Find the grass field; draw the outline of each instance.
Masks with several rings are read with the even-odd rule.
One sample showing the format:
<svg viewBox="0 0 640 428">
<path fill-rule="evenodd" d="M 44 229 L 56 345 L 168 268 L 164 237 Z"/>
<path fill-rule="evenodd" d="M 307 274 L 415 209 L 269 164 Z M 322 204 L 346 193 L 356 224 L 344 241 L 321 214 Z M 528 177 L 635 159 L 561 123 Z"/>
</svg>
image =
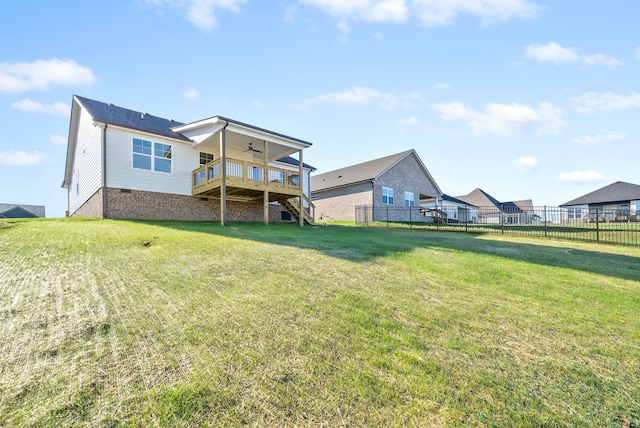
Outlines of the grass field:
<svg viewBox="0 0 640 428">
<path fill-rule="evenodd" d="M 0 222 L 0 426 L 315 426 L 571 426 L 630 427 L 640 425 L 640 249 L 507 236 L 348 227 L 300 227 L 288 224 L 233 224 L 225 228 L 215 223 L 143 222 L 57 219 Z"/>
</svg>

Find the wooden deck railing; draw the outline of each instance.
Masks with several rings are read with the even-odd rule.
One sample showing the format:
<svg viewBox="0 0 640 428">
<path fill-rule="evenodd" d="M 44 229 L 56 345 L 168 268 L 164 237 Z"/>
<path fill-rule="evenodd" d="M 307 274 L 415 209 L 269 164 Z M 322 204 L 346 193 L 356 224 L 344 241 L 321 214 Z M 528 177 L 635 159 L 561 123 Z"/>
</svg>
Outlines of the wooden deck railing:
<svg viewBox="0 0 640 428">
<path fill-rule="evenodd" d="M 300 190 L 300 177 L 298 172 L 288 170 L 265 165 L 256 163 L 227 158 L 226 165 L 226 171 L 227 185 L 232 186 L 236 183 L 243 187 L 242 182 L 246 185 L 251 184 L 257 184 L 277 188 L 292 190 Z M 196 169 L 192 173 L 193 179 L 192 184 L 194 195 L 202 188 L 210 188 L 221 182 L 221 159 L 216 159 Z"/>
</svg>

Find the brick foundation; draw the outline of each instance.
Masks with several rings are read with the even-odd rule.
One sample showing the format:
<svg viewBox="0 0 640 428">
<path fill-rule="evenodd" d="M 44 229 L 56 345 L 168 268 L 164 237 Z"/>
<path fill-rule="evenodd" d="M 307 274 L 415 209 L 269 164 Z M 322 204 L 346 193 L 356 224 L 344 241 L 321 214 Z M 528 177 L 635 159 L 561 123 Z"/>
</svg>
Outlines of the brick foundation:
<svg viewBox="0 0 640 428">
<path fill-rule="evenodd" d="M 76 217 L 103 217 L 103 190 L 101 187 L 97 192 L 92 195 L 84 204 L 73 213 L 70 215 Z"/>
<path fill-rule="evenodd" d="M 113 188 L 107 188 L 107 201 L 106 218 L 119 219 L 160 220 L 211 221 L 220 220 L 220 199 L 203 199 L 196 197 L 163 193 Z M 227 221 L 257 221 L 262 222 L 264 218 L 262 202 L 247 202 L 227 201 Z M 102 189 L 99 189 L 82 207 L 72 214 L 73 216 L 102 217 Z M 278 205 L 269 204 L 269 222 L 281 222 L 281 214 L 282 208 Z"/>
</svg>

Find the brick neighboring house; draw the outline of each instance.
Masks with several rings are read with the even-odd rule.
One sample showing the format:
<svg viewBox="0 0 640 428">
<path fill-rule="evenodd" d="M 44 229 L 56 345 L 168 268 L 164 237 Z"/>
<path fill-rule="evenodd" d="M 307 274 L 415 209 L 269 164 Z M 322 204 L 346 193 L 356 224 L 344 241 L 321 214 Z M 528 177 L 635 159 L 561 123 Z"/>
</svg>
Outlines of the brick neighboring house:
<svg viewBox="0 0 640 428">
<path fill-rule="evenodd" d="M 43 206 L 32 205 L 16 204 L 0 204 L 0 218 L 36 218 L 45 217 L 45 207 Z"/>
<path fill-rule="evenodd" d="M 407 151 L 313 176 L 311 180 L 311 190 L 312 200 L 316 207 L 316 220 L 340 220 L 355 221 L 356 206 L 366 206 L 372 213 L 373 221 L 389 220 L 394 221 L 421 221 L 430 221 L 434 220 L 422 216 L 420 210 L 420 201 L 429 198 L 439 197 L 442 193 L 435 181 L 413 148 Z"/>
<path fill-rule="evenodd" d="M 310 201 L 310 174 L 315 168 L 303 163 L 303 152 L 311 143 L 220 116 L 216 116 L 187 124 L 77 96 L 73 96 L 65 172 L 62 187 L 68 189 L 68 215 L 123 219 L 173 220 L 218 220 L 225 225 L 227 220 L 246 221 L 281 221 L 284 211 L 301 224 L 312 221 L 313 205 Z"/>
<path fill-rule="evenodd" d="M 596 212 L 600 221 L 640 221 L 640 185 L 618 181 L 611 184 L 579 197 L 563 204 L 559 206 L 567 209 L 568 220 L 596 221 Z"/>
</svg>

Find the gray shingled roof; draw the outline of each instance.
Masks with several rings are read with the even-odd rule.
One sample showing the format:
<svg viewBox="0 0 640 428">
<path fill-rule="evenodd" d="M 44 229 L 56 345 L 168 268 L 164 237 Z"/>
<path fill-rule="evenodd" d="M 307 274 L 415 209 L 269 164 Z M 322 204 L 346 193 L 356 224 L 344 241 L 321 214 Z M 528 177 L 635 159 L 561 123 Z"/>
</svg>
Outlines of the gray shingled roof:
<svg viewBox="0 0 640 428">
<path fill-rule="evenodd" d="M 373 180 L 389 168 L 413 151 L 413 150 L 407 151 L 373 160 L 320 174 L 311 177 L 311 188 L 313 192 L 369 181 Z"/>
<path fill-rule="evenodd" d="M 473 206 L 473 205 L 467 202 L 452 196 L 446 194 L 442 194 L 442 196 L 441 196 L 443 200 L 455 203 L 464 204 L 468 205 Z"/>
<path fill-rule="evenodd" d="M 18 204 L 8 204 L 0 203 L 0 218 L 4 218 L 11 217 L 10 213 L 18 211 L 25 211 L 37 217 L 45 217 L 45 206 L 28 205 Z"/>
<path fill-rule="evenodd" d="M 172 138 L 186 141 L 190 141 L 189 139 L 180 134 L 173 132 L 171 128 L 184 125 L 184 123 L 162 118 L 145 113 L 135 111 L 82 97 L 76 95 L 75 97 L 80 104 L 84 107 L 95 121 L 114 125 L 135 130 L 147 132 Z"/>
<path fill-rule="evenodd" d="M 621 202 L 627 202 L 633 200 L 640 200 L 640 185 L 619 181 L 617 181 L 609 185 L 584 195 L 559 206 L 588 205 Z"/>
</svg>

